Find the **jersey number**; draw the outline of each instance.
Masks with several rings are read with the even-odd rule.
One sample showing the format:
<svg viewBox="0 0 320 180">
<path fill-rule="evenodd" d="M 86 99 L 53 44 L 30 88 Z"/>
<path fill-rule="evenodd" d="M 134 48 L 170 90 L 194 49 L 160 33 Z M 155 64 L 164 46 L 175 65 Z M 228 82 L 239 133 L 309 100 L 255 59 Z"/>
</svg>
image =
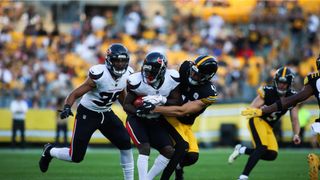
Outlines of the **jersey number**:
<svg viewBox="0 0 320 180">
<path fill-rule="evenodd" d="M 122 91 L 117 91 L 119 92 L 111 93 L 105 92 L 101 92 L 99 93 L 100 97 L 100 101 L 94 100 L 92 101 L 98 106 L 111 106 L 111 104 L 115 101 L 116 101 L 119 96 L 121 92 Z"/>
<path fill-rule="evenodd" d="M 274 112 L 267 117 L 267 120 L 270 121 L 274 121 L 278 119 L 278 117 L 281 113 L 281 111 L 277 111 L 279 112 Z"/>
</svg>

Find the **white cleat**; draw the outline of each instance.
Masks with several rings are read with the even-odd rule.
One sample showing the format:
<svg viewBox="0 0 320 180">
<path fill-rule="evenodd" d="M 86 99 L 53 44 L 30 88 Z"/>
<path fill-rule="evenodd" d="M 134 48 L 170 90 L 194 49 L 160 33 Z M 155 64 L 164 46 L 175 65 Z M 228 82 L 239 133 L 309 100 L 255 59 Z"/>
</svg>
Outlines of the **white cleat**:
<svg viewBox="0 0 320 180">
<path fill-rule="evenodd" d="M 240 148 L 243 146 L 241 144 L 237 144 L 234 149 L 234 150 L 230 156 L 229 155 L 228 162 L 230 164 L 232 164 L 239 155 L 240 157 Z"/>
<path fill-rule="evenodd" d="M 239 175 L 241 176 L 236 180 L 248 180 L 248 176 L 243 175 Z"/>
</svg>

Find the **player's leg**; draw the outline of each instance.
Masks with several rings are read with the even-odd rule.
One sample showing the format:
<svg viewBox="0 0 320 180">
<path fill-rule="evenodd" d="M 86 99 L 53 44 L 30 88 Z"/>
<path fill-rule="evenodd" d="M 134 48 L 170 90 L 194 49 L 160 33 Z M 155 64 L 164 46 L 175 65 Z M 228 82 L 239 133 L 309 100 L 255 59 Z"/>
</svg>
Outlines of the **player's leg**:
<svg viewBox="0 0 320 180">
<path fill-rule="evenodd" d="M 240 179 L 248 179 L 248 177 L 250 173 L 255 166 L 263 155 L 264 155 L 267 150 L 267 145 L 266 147 L 267 141 L 267 130 L 265 126 L 266 125 L 264 121 L 262 119 L 258 118 L 251 118 L 248 123 L 249 127 L 249 131 L 251 132 L 251 137 L 252 137 L 255 148 L 248 158 L 247 162 L 243 171 L 239 178 Z"/>
<path fill-rule="evenodd" d="M 61 160 L 78 163 L 82 161 L 84 157 L 86 152 L 87 146 L 92 135 L 97 128 L 97 119 L 102 117 L 100 114 L 89 110 L 80 105 L 79 105 L 77 113 L 74 124 L 72 139 L 69 148 L 66 147 L 62 148 L 58 148 L 49 143 L 45 145 L 43 151 L 39 164 L 40 169 L 42 172 L 46 172 L 51 161 L 53 157 Z"/>
<path fill-rule="evenodd" d="M 170 160 L 174 153 L 173 143 L 166 128 L 165 128 L 163 123 L 167 121 L 165 119 L 161 119 L 158 121 L 154 121 L 150 123 L 149 124 L 148 134 L 150 139 L 150 143 L 152 147 L 158 150 L 160 154 L 159 154 L 155 160 L 153 165 L 149 171 L 148 174 L 148 179 L 153 179 L 163 171 L 168 164 Z"/>
<path fill-rule="evenodd" d="M 184 173 L 183 168 L 186 166 L 190 166 L 194 164 L 198 161 L 199 157 L 199 149 L 197 140 L 191 128 L 191 126 L 188 126 L 185 130 L 185 134 L 187 137 L 189 145 L 189 149 L 183 159 L 177 167 L 175 171 L 175 175 L 176 175 L 175 179 L 178 180 L 182 180 L 184 179 L 183 174 Z"/>
<path fill-rule="evenodd" d="M 12 132 L 12 138 L 11 143 L 12 141 L 12 147 L 15 147 L 16 145 L 16 139 L 17 125 L 17 121 L 13 119 Z"/>
<path fill-rule="evenodd" d="M 176 118 L 170 117 L 171 118 L 167 118 L 166 117 L 167 121 L 163 121 L 164 125 L 172 138 L 175 142 L 175 151 L 168 164 L 163 171 L 161 178 L 162 179 L 169 179 L 172 174 L 175 170 L 178 165 L 182 160 L 187 152 L 188 148 L 187 136 L 185 134 L 185 130 L 188 128 L 187 125 L 183 124 L 178 120 Z"/>
<path fill-rule="evenodd" d="M 272 128 L 268 125 L 265 125 L 265 126 L 267 130 L 267 150 L 261 157 L 262 160 L 271 161 L 275 160 L 277 158 L 278 152 L 278 144 Z"/>
<path fill-rule="evenodd" d="M 309 166 L 309 174 L 310 180 L 318 180 L 319 164 L 320 166 L 319 162 L 319 158 L 316 154 L 312 153 L 311 153 L 309 154 L 308 154 L 307 158 Z"/>
<path fill-rule="evenodd" d="M 111 143 L 115 145 L 120 151 L 120 163 L 122 167 L 125 180 L 133 180 L 134 178 L 134 162 L 133 155 L 131 147 L 130 137 L 128 133 L 121 120 L 111 111 L 111 112 L 104 113 L 105 117 L 105 121 L 100 125 L 99 129 L 103 135 L 111 141 Z"/>
<path fill-rule="evenodd" d="M 132 140 L 137 148 L 139 152 L 139 154 L 137 160 L 137 165 L 139 177 L 140 180 L 143 180 L 147 178 L 148 168 L 148 163 L 150 152 L 150 146 L 149 139 L 147 133 L 146 126 L 145 122 L 142 122 L 143 120 L 137 117 L 138 116 L 128 115 L 126 123 L 126 128 Z"/>
</svg>

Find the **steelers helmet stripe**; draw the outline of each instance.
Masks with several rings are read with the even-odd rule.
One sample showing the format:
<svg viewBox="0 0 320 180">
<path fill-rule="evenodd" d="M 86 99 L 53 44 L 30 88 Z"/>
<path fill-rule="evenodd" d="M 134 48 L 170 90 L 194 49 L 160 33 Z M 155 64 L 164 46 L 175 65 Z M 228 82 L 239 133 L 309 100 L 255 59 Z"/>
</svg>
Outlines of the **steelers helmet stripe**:
<svg viewBox="0 0 320 180">
<path fill-rule="evenodd" d="M 282 77 L 285 77 L 287 69 L 287 67 L 284 67 L 282 74 L 281 78 Z"/>
<path fill-rule="evenodd" d="M 206 60 L 210 58 L 215 58 L 212 56 L 205 56 L 196 64 L 196 68 L 197 67 L 200 65 Z"/>
</svg>

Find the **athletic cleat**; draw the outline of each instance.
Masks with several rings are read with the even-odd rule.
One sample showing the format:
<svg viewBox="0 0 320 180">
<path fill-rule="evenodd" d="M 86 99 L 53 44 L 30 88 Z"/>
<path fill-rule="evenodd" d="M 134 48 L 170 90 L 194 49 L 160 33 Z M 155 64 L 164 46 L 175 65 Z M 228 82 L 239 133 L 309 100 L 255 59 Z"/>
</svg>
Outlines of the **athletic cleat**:
<svg viewBox="0 0 320 180">
<path fill-rule="evenodd" d="M 39 166 L 40 170 L 44 173 L 48 170 L 49 164 L 51 161 L 53 157 L 50 155 L 50 151 L 54 146 L 52 144 L 48 143 L 44 145 L 43 153 L 42 154 L 39 162 Z"/>
<path fill-rule="evenodd" d="M 239 151 L 242 146 L 241 144 L 237 144 L 234 149 L 234 150 L 230 156 L 229 155 L 228 162 L 230 164 L 232 164 L 239 155 L 240 157 L 240 152 Z"/>
<path fill-rule="evenodd" d="M 307 160 L 308 158 L 309 170 L 309 174 L 310 180 L 318 180 L 318 176 L 319 164 L 319 158 L 316 154 L 312 153 L 308 155 Z"/>
</svg>

